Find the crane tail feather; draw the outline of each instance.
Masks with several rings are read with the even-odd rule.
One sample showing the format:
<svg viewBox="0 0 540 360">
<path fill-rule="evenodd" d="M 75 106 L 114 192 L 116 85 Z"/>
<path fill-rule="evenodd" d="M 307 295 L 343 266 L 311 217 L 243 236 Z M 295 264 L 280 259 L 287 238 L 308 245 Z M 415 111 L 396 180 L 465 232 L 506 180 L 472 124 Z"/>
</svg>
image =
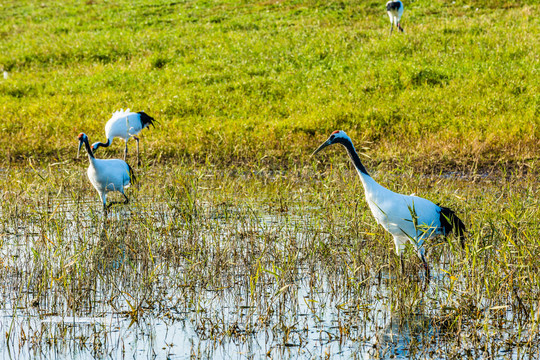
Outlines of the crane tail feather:
<svg viewBox="0 0 540 360">
<path fill-rule="evenodd" d="M 388 11 L 398 11 L 399 9 L 402 5 L 400 2 L 396 1 L 388 1 L 386 5 L 387 12 Z"/>
<path fill-rule="evenodd" d="M 134 173 L 133 168 L 128 164 L 126 165 L 128 165 L 130 181 L 130 184 L 134 184 L 138 181 L 137 180 Z"/>
<path fill-rule="evenodd" d="M 156 123 L 158 122 L 153 118 L 148 115 L 143 111 L 142 111 L 138 113 L 140 115 L 141 125 L 142 123 L 142 128 L 144 128 L 150 125 L 152 125 L 154 128 Z"/>
<path fill-rule="evenodd" d="M 445 207 L 441 207 L 440 216 L 440 220 L 441 226 L 444 230 L 445 235 L 453 232 L 457 237 L 460 241 L 462 248 L 465 248 L 465 238 L 466 228 L 464 224 L 460 218 L 455 214 L 455 212 L 450 209 Z"/>
</svg>

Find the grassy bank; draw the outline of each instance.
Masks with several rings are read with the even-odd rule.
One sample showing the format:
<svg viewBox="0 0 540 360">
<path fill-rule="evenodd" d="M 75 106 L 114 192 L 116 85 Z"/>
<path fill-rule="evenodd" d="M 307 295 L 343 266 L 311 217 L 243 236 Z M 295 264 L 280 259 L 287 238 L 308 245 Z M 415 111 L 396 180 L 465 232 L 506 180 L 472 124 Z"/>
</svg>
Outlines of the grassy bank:
<svg viewBox="0 0 540 360">
<path fill-rule="evenodd" d="M 403 24 L 406 33 L 389 36 L 389 26 L 382 1 L 339 1 L 291 1 L 243 2 L 231 1 L 175 2 L 144 1 L 111 3 L 100 1 L 74 2 L 56 6 L 49 2 L 3 2 L 0 14 L 0 64 L 9 74 L 7 79 L 0 79 L 0 162 L 17 164 L 31 157 L 46 164 L 74 157 L 77 133 L 85 131 L 92 141 L 104 138 L 103 125 L 115 109 L 144 110 L 160 121 L 159 127 L 145 133 L 142 145 L 146 157 L 156 161 L 183 161 L 224 165 L 248 163 L 281 166 L 304 163 L 307 154 L 334 129 L 344 129 L 377 162 L 381 161 L 443 169 L 458 169 L 509 164 L 535 168 L 540 148 L 538 55 L 540 24 L 536 15 L 540 9 L 535 1 L 407 1 Z M 100 156 L 119 156 L 122 150 L 118 142 Z"/>
</svg>

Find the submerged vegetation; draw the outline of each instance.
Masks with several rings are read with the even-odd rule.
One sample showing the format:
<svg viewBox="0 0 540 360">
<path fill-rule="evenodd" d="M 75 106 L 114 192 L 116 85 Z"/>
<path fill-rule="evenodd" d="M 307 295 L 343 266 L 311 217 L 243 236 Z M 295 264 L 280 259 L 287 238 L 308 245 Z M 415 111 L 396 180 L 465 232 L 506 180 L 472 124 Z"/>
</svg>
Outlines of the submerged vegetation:
<svg viewBox="0 0 540 360">
<path fill-rule="evenodd" d="M 539 353 L 538 307 L 540 236 L 540 196 L 536 179 L 508 177 L 487 178 L 429 177 L 406 174 L 373 174 L 384 185 L 404 193 L 416 192 L 434 201 L 453 204 L 465 218 L 470 230 L 465 251 L 454 238 L 427 243 L 427 256 L 432 269 L 432 281 L 424 280 L 421 262 L 410 248 L 406 254 L 406 274 L 402 276 L 391 238 L 373 220 L 361 195 L 361 185 L 353 172 L 338 164 L 329 170 L 302 168 L 284 174 L 189 171 L 178 167 L 156 170 L 140 170 L 146 181 L 128 194 L 133 200 L 129 205 L 115 207 L 106 222 L 102 219 L 100 202 L 83 175 L 85 168 L 59 165 L 34 173 L 11 171 L 0 176 L 0 186 L 11 189 L 1 194 L 0 249 L 2 255 L 0 301 L 2 312 L 0 347 L 19 354 L 55 352 L 97 356 L 128 354 L 152 348 L 158 354 L 202 357 L 241 353 L 250 356 L 269 353 L 273 356 L 382 356 L 405 354 L 423 357 L 537 357 Z M 18 178 L 16 187 L 6 182 Z"/>
<path fill-rule="evenodd" d="M 405 2 L 404 33 L 391 36 L 382 1 L 126 1 L 44 2 L 7 0 L 0 7 L 0 111 L 0 355 L 13 358 L 38 356 L 199 358 L 218 357 L 297 357 L 536 358 L 540 357 L 539 306 L 540 273 L 539 114 L 539 4 L 535 1 L 473 0 Z M 470 230 L 464 250 L 453 237 L 427 242 L 427 255 L 433 278 L 426 282 L 418 257 L 408 248 L 403 276 L 390 236 L 375 223 L 364 200 L 363 190 L 342 149 L 330 150 L 319 161 L 308 156 L 336 128 L 348 131 L 376 181 L 397 192 L 417 195 L 455 209 Z M 128 190 L 129 205 L 114 207 L 105 219 L 97 195 L 85 177 L 86 159 L 76 160 L 77 134 L 84 131 L 93 139 L 103 139 L 103 126 L 114 110 L 128 107 L 151 114 L 160 124 L 144 133 L 141 148 L 143 166 L 135 169 L 139 182 Z M 121 157 L 123 147 L 117 139 L 110 148 L 100 150 L 99 157 Z M 134 165 L 133 145 L 127 160 Z"/>
</svg>

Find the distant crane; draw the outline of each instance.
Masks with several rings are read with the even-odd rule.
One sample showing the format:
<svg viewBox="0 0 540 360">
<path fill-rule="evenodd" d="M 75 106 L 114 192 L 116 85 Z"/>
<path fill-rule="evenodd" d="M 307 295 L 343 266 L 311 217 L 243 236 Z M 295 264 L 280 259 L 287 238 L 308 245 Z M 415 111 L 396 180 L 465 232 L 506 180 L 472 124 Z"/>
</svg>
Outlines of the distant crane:
<svg viewBox="0 0 540 360">
<path fill-rule="evenodd" d="M 89 158 L 90 164 L 87 171 L 87 175 L 90 181 L 98 193 L 103 203 L 103 208 L 106 215 L 108 209 L 114 204 L 123 203 L 121 202 L 110 202 L 107 206 L 106 197 L 107 193 L 111 191 L 117 191 L 121 192 L 125 199 L 124 204 L 126 204 L 130 201 L 124 192 L 124 188 L 132 184 L 135 180 L 132 168 L 124 161 L 119 159 L 96 159 L 89 144 L 89 140 L 86 134 L 82 133 L 78 135 L 79 143 L 77 157 L 83 144 L 84 144 Z"/>
<path fill-rule="evenodd" d="M 439 235 L 445 236 L 452 231 L 459 239 L 464 248 L 465 226 L 453 211 L 448 208 L 439 206 L 428 200 L 412 195 L 404 195 L 393 192 L 380 185 L 368 174 L 357 153 L 351 140 L 344 131 L 334 131 L 328 139 L 314 151 L 313 156 L 326 147 L 338 143 L 345 147 L 359 175 L 365 191 L 366 200 L 373 215 L 378 223 L 393 236 L 396 253 L 400 257 L 402 272 L 404 272 L 403 252 L 407 242 L 411 242 L 424 265 L 426 272 L 426 277 L 429 278 L 429 267 L 425 258 L 423 244 L 426 239 Z"/>
<path fill-rule="evenodd" d="M 100 147 L 106 147 L 110 146 L 114 138 L 117 137 L 124 139 L 125 143 L 124 160 L 126 159 L 128 148 L 128 140 L 132 137 L 137 141 L 137 164 L 140 165 L 139 154 L 139 139 L 137 136 L 142 130 L 150 125 L 154 126 L 155 120 L 144 112 L 130 112 L 130 109 L 122 110 L 114 112 L 111 118 L 107 122 L 105 126 L 105 131 L 107 142 L 105 143 L 101 142 L 97 142 L 92 145 L 92 150 L 95 151 Z"/>
<path fill-rule="evenodd" d="M 390 19 L 391 25 L 391 29 L 390 34 L 392 34 L 394 25 L 402 32 L 403 32 L 403 28 L 401 26 L 400 21 L 404 11 L 404 7 L 402 2 L 400 0 L 394 1 L 391 0 L 386 3 L 386 7 L 388 15 Z"/>
</svg>

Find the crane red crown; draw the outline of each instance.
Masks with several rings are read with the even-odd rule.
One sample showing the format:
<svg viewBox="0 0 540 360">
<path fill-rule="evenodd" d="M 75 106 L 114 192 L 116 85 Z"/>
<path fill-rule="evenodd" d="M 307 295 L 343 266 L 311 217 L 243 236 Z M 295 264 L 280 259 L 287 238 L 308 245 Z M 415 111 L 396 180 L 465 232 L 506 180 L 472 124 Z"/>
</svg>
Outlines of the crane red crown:
<svg viewBox="0 0 540 360">
<path fill-rule="evenodd" d="M 81 139 L 83 137 L 84 133 L 80 133 L 78 136 L 78 139 Z"/>
<path fill-rule="evenodd" d="M 333 135 L 339 132 L 341 130 L 337 130 L 333 132 L 332 135 Z"/>
</svg>

